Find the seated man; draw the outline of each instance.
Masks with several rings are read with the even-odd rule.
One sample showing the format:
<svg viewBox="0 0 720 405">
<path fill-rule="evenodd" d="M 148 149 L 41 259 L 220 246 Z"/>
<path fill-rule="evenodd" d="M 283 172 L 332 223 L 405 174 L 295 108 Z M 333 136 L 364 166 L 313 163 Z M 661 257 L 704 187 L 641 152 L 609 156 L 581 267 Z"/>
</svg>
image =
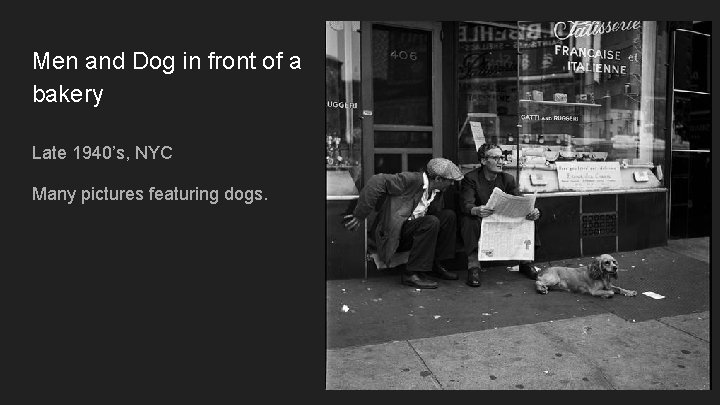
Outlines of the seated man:
<svg viewBox="0 0 720 405">
<path fill-rule="evenodd" d="M 467 284 L 473 287 L 480 287 L 480 264 L 478 260 L 477 250 L 481 227 L 482 218 L 492 215 L 493 211 L 485 206 L 495 187 L 500 188 L 503 192 L 514 195 L 520 195 L 515 178 L 510 174 L 502 171 L 503 163 L 503 156 L 501 148 L 494 144 L 485 144 L 481 146 L 477 152 L 481 167 L 474 169 L 466 174 L 461 184 L 461 210 L 463 214 L 461 218 L 461 231 L 465 251 L 468 256 L 468 275 Z M 520 272 L 534 279 L 534 273 L 529 263 L 520 263 Z M 540 217 L 540 211 L 535 207 L 533 212 L 529 213 L 526 218 L 534 221 Z"/>
<path fill-rule="evenodd" d="M 401 283 L 417 288 L 437 288 L 437 282 L 425 278 L 425 274 L 431 273 L 443 279 L 458 280 L 457 274 L 449 271 L 442 265 L 440 261 L 455 257 L 456 229 L 456 217 L 454 211 L 443 208 L 443 199 L 440 193 L 454 182 L 463 179 L 460 169 L 450 161 L 442 158 L 434 158 L 428 162 L 424 172 L 404 172 L 396 174 L 378 174 L 370 178 L 360 194 L 358 202 L 353 214 L 345 216 L 345 227 L 350 230 L 356 230 L 362 221 L 375 209 L 379 211 L 371 230 L 377 244 L 380 259 L 388 263 L 397 250 L 410 250 L 409 257 L 405 270 L 401 275 Z"/>
</svg>

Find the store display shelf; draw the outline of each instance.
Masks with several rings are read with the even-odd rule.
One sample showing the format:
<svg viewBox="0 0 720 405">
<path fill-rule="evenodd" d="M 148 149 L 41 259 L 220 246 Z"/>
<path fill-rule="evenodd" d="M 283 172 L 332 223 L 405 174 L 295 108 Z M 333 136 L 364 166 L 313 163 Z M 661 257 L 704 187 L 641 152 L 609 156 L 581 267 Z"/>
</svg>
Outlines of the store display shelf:
<svg viewBox="0 0 720 405">
<path fill-rule="evenodd" d="M 560 105 L 574 106 L 593 107 L 600 107 L 601 105 L 600 104 L 582 103 L 563 102 L 547 101 L 540 101 L 521 99 L 520 102 L 536 104 Z"/>
<path fill-rule="evenodd" d="M 352 168 L 359 167 L 356 165 L 326 165 L 326 170 L 347 170 Z"/>
</svg>

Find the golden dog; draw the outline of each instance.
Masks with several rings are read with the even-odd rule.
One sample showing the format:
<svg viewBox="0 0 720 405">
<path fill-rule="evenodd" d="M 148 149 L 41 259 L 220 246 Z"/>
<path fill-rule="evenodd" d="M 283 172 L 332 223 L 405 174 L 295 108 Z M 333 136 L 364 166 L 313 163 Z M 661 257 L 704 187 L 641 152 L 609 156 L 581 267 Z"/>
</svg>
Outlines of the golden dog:
<svg viewBox="0 0 720 405">
<path fill-rule="evenodd" d="M 576 292 L 585 293 L 606 298 L 612 297 L 616 292 L 628 296 L 633 296 L 638 295 L 636 291 L 627 290 L 613 285 L 611 282 L 611 278 L 617 279 L 617 261 L 610 254 L 604 254 L 595 258 L 588 267 L 575 268 L 555 266 L 540 271 L 537 276 L 536 283 L 536 289 L 539 293 L 547 294 L 549 288 L 553 288 Z"/>
</svg>

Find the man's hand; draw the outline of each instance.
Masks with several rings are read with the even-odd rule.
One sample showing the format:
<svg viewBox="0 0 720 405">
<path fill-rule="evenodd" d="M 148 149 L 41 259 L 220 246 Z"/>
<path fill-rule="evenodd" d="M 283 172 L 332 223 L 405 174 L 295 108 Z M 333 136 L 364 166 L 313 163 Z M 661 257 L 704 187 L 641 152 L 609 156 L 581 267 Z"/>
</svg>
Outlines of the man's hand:
<svg viewBox="0 0 720 405">
<path fill-rule="evenodd" d="M 525 219 L 534 221 L 540 218 L 540 213 L 539 209 L 535 208 L 528 214 L 527 215 Z"/>
<path fill-rule="evenodd" d="M 345 228 L 350 231 L 354 231 L 358 229 L 360 226 L 361 220 L 360 220 L 352 215 L 345 215 L 343 218 Z"/>
<path fill-rule="evenodd" d="M 485 205 L 481 205 L 481 206 L 471 208 L 471 214 L 483 218 L 487 217 L 493 214 L 495 210 L 486 207 Z"/>
</svg>

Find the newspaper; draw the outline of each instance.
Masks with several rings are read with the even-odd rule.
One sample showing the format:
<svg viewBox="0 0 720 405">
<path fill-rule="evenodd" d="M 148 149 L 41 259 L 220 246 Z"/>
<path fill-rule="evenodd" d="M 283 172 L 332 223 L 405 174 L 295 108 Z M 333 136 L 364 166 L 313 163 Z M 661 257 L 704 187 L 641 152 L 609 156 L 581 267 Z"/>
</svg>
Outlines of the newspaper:
<svg viewBox="0 0 720 405">
<path fill-rule="evenodd" d="M 494 214 L 486 218 L 491 218 L 497 215 L 514 218 L 520 217 L 524 217 L 528 214 L 533 211 L 536 198 L 536 194 L 525 196 L 516 196 L 503 192 L 500 188 L 495 187 L 485 207 L 495 210 Z"/>
<path fill-rule="evenodd" d="M 515 196 L 505 193 L 496 186 L 486 206 L 495 210 L 493 214 L 483 219 L 481 225 L 481 235 L 478 245 L 478 260 L 482 261 L 499 260 L 534 260 L 534 253 L 535 243 L 534 234 L 535 226 L 534 222 L 524 218 L 534 209 L 536 195 L 524 196 Z"/>
<path fill-rule="evenodd" d="M 491 221 L 486 219 L 497 216 L 494 214 L 482 220 L 481 227 L 481 236 L 478 245 L 478 261 L 506 260 L 521 260 L 534 261 L 535 242 L 534 237 L 534 221 L 527 220 L 523 218 L 498 217 Z"/>
</svg>

